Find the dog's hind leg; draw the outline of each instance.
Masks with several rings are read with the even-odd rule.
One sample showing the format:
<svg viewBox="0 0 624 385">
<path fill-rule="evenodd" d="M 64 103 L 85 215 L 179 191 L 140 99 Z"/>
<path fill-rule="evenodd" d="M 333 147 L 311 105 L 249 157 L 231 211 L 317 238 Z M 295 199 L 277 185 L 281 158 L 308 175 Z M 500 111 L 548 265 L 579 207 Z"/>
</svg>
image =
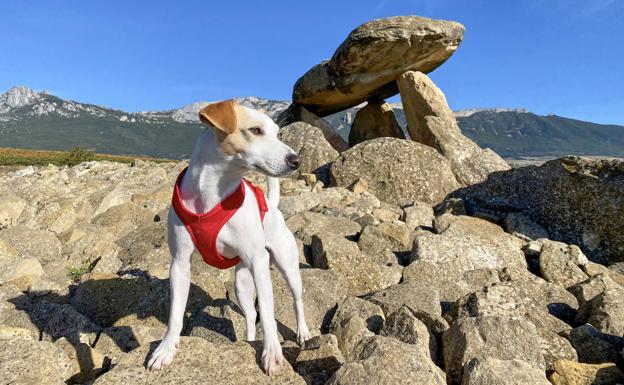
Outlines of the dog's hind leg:
<svg viewBox="0 0 624 385">
<path fill-rule="evenodd" d="M 268 240 L 267 247 L 271 254 L 273 261 L 280 271 L 287 283 L 292 293 L 297 324 L 297 341 L 302 347 L 306 340 L 310 339 L 310 333 L 304 315 L 304 306 L 302 297 L 303 291 L 301 276 L 299 268 L 299 262 L 298 249 L 294 238 L 292 234 L 286 226 L 281 214 L 276 222 L 276 228 L 272 228 L 271 234 L 267 234 Z"/>
<path fill-rule="evenodd" d="M 256 337 L 256 325 L 257 313 L 254 304 L 255 286 L 252 274 L 248 267 L 241 263 L 236 265 L 235 272 L 235 286 L 238 302 L 244 313 L 246 324 L 246 341 L 254 341 Z"/>
<path fill-rule="evenodd" d="M 189 292 L 190 282 L 191 255 L 194 249 L 194 245 L 190 236 L 184 225 L 175 213 L 171 208 L 168 218 L 168 243 L 172 258 L 170 269 L 171 304 L 167 331 L 164 338 L 151 356 L 147 365 L 148 369 L 160 369 L 172 362 L 177 350 L 183 325 L 183 319 Z"/>
</svg>

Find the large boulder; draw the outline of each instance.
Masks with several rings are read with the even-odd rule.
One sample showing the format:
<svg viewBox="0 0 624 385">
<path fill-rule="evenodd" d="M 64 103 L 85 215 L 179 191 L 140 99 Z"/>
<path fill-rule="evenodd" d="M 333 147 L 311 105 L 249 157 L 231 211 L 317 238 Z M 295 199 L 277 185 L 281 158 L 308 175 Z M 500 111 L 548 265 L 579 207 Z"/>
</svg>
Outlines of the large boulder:
<svg viewBox="0 0 624 385">
<path fill-rule="evenodd" d="M 346 278 L 349 284 L 349 295 L 361 295 L 382 289 L 399 282 L 402 275 L 402 267 L 396 264 L 390 266 L 382 264 L 360 250 L 357 243 L 332 233 L 316 234 L 312 238 L 312 266 L 319 268 L 333 270 L 342 273 Z"/>
<path fill-rule="evenodd" d="M 276 374 L 269 378 L 262 370 L 260 362 L 261 352 L 255 349 L 261 349 L 261 344 L 252 346 L 244 342 L 217 344 L 211 343 L 203 339 L 195 337 L 181 337 L 179 350 L 172 365 L 163 370 L 154 371 L 146 370 L 144 364 L 146 359 L 156 346 L 156 344 L 142 346 L 129 353 L 114 368 L 97 379 L 93 385 L 107 385 L 128 383 L 130 378 L 132 383 L 174 384 L 193 383 L 203 383 L 207 381 L 225 385 L 230 384 L 305 384 L 304 379 L 294 372 L 288 362 L 283 362 Z"/>
<path fill-rule="evenodd" d="M 379 137 L 393 137 L 405 139 L 405 135 L 402 130 L 397 120 L 392 107 L 384 101 L 370 100 L 365 107 L 357 111 L 349 135 L 349 146 L 353 146 L 361 142 Z"/>
<path fill-rule="evenodd" d="M 502 221 L 509 212 L 522 212 L 540 225 L 547 229 L 552 239 L 579 245 L 590 258 L 601 260 L 624 261 L 624 255 L 624 202 L 624 161 L 612 160 L 593 160 L 577 157 L 567 157 L 547 162 L 541 166 L 532 166 L 491 174 L 487 181 L 457 191 L 450 196 L 463 199 L 469 214 L 486 213 Z"/>
<path fill-rule="evenodd" d="M 325 139 L 320 129 L 303 122 L 295 122 L 281 129 L 279 135 L 280 139 L 292 148 L 295 152 L 299 154 L 300 162 L 298 173 L 312 173 L 316 174 L 318 178 L 327 184 L 329 177 L 329 168 L 332 162 L 338 157 L 338 153 Z"/>
<path fill-rule="evenodd" d="M 329 385 L 383 384 L 400 383 L 430 385 L 446 385 L 444 373 L 428 358 L 428 346 L 423 343 L 417 345 L 407 344 L 391 337 L 373 336 L 364 339 L 355 347 L 356 351 L 352 358 L 351 362 L 345 364 L 334 373 L 327 383 Z"/>
<path fill-rule="evenodd" d="M 501 360 L 494 358 L 487 358 L 482 360 L 476 359 L 472 360 L 466 367 L 461 384 L 464 385 L 521 385 L 550 385 L 543 371 L 535 367 L 524 361 L 516 359 L 506 360 Z"/>
<path fill-rule="evenodd" d="M 439 289 L 441 301 L 453 302 L 462 296 L 499 280 L 499 272 L 504 269 L 515 271 L 526 271 L 526 263 L 519 239 L 507 234 L 498 226 L 481 219 L 464 216 L 456 216 L 446 214 L 436 219 L 435 226 L 438 234 L 428 233 L 417 237 L 414 242 L 412 253 L 413 262 L 405 268 L 403 276 L 405 282 L 427 282 Z"/>
<path fill-rule="evenodd" d="M 65 383 L 73 373 L 72 363 L 64 351 L 53 343 L 46 341 L 38 341 L 27 338 L 14 337 L 7 339 L 0 339 L 0 383 L 5 384 L 36 385 L 44 383 L 52 385 L 60 385 Z"/>
<path fill-rule="evenodd" d="M 461 318 L 452 324 L 450 328 L 443 335 L 443 353 L 446 372 L 453 381 L 458 383 L 461 379 L 464 366 L 474 359 L 495 358 L 501 360 L 519 359 L 527 362 L 538 369 L 545 370 L 545 363 L 540 349 L 537 331 L 534 325 L 523 318 L 500 316 L 486 316 L 484 317 L 475 317 Z"/>
<path fill-rule="evenodd" d="M 340 186 L 349 187 L 360 178 L 365 178 L 369 183 L 369 190 L 379 198 L 393 204 L 403 204 L 419 201 L 435 204 L 443 200 L 446 195 L 460 186 L 454 176 L 447 160 L 431 147 L 414 142 L 395 138 L 377 138 L 359 144 L 341 154 L 334 162 L 331 168 L 331 177 L 334 184 Z"/>
<path fill-rule="evenodd" d="M 452 111 L 449 107 L 442 91 L 422 72 L 409 71 L 400 75 L 397 79 L 409 132 L 411 139 L 434 148 L 449 160 L 452 169 L 458 181 L 462 184 L 469 185 L 484 181 L 491 172 L 510 169 L 509 165 L 499 156 L 489 149 L 483 150 L 474 142 L 462 134 Z"/>
<path fill-rule="evenodd" d="M 409 70 L 416 70 L 427 73 L 439 66 L 453 54 L 463 39 L 464 27 L 460 24 L 452 21 L 436 20 L 415 16 L 398 16 L 366 22 L 353 30 L 332 56 L 331 60 L 322 62 L 311 69 L 296 82 L 293 91 L 293 102 L 305 107 L 319 116 L 325 116 L 359 104 L 374 97 L 382 99 L 395 95 L 398 91 L 395 80 L 398 75 Z"/>
</svg>

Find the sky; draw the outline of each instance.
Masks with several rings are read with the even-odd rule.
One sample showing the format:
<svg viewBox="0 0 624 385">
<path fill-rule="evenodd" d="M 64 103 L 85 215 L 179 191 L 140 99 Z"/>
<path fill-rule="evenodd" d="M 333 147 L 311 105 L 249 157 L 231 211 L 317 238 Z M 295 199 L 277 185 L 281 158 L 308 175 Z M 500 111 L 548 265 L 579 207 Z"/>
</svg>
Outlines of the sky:
<svg viewBox="0 0 624 385">
<path fill-rule="evenodd" d="M 48 91 L 60 97 L 130 111 L 144 111 L 173 109 L 198 100 L 214 101 L 239 96 L 253 95 L 271 99 L 290 99 L 294 82 L 313 65 L 330 57 L 351 30 L 370 19 L 399 15 L 418 15 L 461 22 L 466 28 L 464 41 L 452 57 L 429 75 L 445 94 L 452 109 L 500 107 L 524 108 L 539 114 L 554 114 L 601 123 L 624 124 L 624 0 L 526 0 L 522 1 L 478 0 L 426 0 L 206 1 L 114 0 L 100 1 L 68 0 L 1 0 L 0 5 L 0 92 L 17 84 Z"/>
</svg>

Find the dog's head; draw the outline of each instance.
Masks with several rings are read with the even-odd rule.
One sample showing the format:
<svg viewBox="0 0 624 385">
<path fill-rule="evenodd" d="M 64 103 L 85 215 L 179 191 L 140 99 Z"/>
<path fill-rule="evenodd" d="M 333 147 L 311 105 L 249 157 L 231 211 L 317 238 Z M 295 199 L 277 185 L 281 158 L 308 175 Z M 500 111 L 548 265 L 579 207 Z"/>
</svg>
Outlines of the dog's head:
<svg viewBox="0 0 624 385">
<path fill-rule="evenodd" d="M 257 110 L 239 105 L 235 100 L 228 100 L 220 102 L 209 104 L 199 112 L 200 120 L 213 129 L 218 142 L 218 149 L 225 155 L 231 156 L 242 162 L 244 166 L 251 170 L 255 170 L 271 176 L 281 176 L 295 170 L 299 167 L 299 157 L 291 148 L 279 140 L 277 136 L 279 128 L 267 115 Z"/>
</svg>

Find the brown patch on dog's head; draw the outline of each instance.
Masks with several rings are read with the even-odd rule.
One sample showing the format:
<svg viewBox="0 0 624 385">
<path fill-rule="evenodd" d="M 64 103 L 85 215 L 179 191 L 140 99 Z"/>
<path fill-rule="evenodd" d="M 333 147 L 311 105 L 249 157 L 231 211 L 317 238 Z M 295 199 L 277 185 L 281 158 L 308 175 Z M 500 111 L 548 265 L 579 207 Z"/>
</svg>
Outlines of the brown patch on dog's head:
<svg viewBox="0 0 624 385">
<path fill-rule="evenodd" d="M 227 135 L 235 131 L 237 127 L 237 118 L 235 108 L 238 104 L 235 100 L 231 99 L 220 102 L 210 104 L 199 111 L 199 117 L 202 122 L 215 128 Z"/>
<path fill-rule="evenodd" d="M 199 113 L 200 120 L 204 123 L 213 128 L 219 143 L 219 148 L 224 154 L 233 155 L 244 152 L 248 145 L 254 140 L 256 135 L 249 132 L 248 128 L 260 126 L 261 123 L 248 114 L 243 107 L 240 106 L 236 100 L 231 99 L 220 102 L 210 104 L 203 108 Z"/>
</svg>

